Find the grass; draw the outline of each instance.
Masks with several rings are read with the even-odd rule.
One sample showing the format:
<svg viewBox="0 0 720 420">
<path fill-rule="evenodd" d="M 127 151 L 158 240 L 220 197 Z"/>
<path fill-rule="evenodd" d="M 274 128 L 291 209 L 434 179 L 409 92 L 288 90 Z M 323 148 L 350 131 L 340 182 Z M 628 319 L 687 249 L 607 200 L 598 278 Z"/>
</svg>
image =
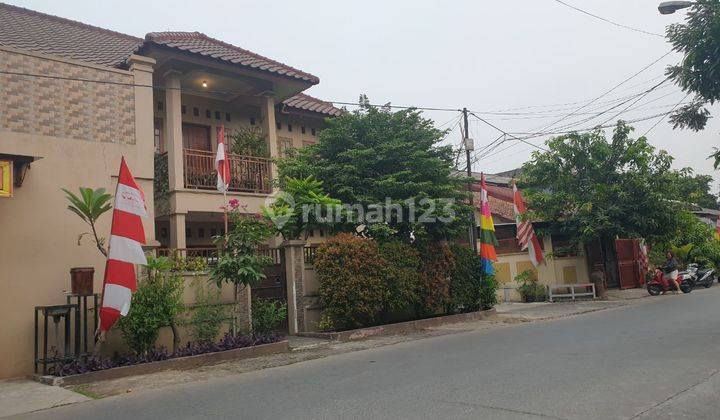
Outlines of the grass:
<svg viewBox="0 0 720 420">
<path fill-rule="evenodd" d="M 92 399 L 100 399 L 103 397 L 102 396 L 93 392 L 89 390 L 89 385 L 87 384 L 83 384 L 85 385 L 78 385 L 71 388 L 70 389 L 75 392 L 82 395 Z"/>
</svg>

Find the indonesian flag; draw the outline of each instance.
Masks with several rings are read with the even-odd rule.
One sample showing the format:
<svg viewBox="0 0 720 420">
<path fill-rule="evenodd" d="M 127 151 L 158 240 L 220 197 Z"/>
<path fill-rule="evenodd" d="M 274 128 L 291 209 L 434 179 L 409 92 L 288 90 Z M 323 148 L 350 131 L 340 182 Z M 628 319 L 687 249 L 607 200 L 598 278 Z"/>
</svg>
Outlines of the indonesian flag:
<svg viewBox="0 0 720 420">
<path fill-rule="evenodd" d="M 523 217 L 527 211 L 521 194 L 513 179 L 513 194 L 514 210 L 516 218 L 517 234 L 517 238 L 522 250 L 528 249 L 529 254 L 531 261 L 536 268 L 544 259 L 539 241 L 533 229 L 531 222 L 523 219 Z"/>
<path fill-rule="evenodd" d="M 230 169 L 225 144 L 224 126 L 221 125 L 218 130 L 217 141 L 218 141 L 216 159 L 215 159 L 217 171 L 217 188 L 219 191 L 224 193 L 228 191 L 230 180 Z"/>
<path fill-rule="evenodd" d="M 132 294 L 137 288 L 134 264 L 148 264 L 142 247 L 145 243 L 145 235 L 141 217 L 147 217 L 144 194 L 135 181 L 127 166 L 123 156 L 121 163 L 118 182 L 116 191 L 110 237 L 108 247 L 108 257 L 105 270 L 102 304 L 100 311 L 100 332 L 108 331 L 115 323 L 120 316 L 126 316 L 129 312 Z"/>
</svg>

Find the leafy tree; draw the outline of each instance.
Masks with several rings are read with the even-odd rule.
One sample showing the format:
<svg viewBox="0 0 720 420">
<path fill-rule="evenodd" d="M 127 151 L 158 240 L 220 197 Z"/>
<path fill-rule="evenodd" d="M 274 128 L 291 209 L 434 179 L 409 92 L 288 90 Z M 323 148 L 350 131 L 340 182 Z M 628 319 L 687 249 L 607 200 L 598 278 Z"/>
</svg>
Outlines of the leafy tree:
<svg viewBox="0 0 720 420">
<path fill-rule="evenodd" d="M 74 213 L 90 226 L 92 231 L 91 233 L 86 232 L 79 235 L 78 242 L 79 246 L 83 236 L 92 234 L 95 243 L 98 250 L 103 256 L 107 257 L 107 252 L 105 249 L 105 240 L 98 235 L 96 227 L 97 221 L 101 215 L 107 212 L 111 207 L 109 201 L 112 196 L 103 188 L 94 189 L 90 188 L 80 187 L 79 190 L 80 194 L 79 196 L 66 189 L 62 189 L 70 203 L 67 208 Z"/>
<path fill-rule="evenodd" d="M 678 171 L 673 171 L 671 175 L 671 179 L 677 189 L 677 199 L 692 204 L 705 208 L 718 209 L 718 197 L 711 193 L 710 194 L 711 184 L 713 180 L 712 176 L 699 174 L 695 175 L 691 168 L 684 168 Z"/>
<path fill-rule="evenodd" d="M 416 237 L 448 238 L 462 231 L 468 220 L 469 207 L 460 204 L 466 196 L 464 179 L 453 173 L 453 155 L 451 147 L 438 145 L 446 132 L 434 128 L 432 120 L 422 118 L 420 111 L 412 109 L 393 112 L 368 105 L 367 99 L 363 97 L 364 106 L 353 112 L 349 112 L 327 121 L 328 127 L 322 131 L 317 144 L 299 150 L 295 156 L 280 160 L 278 166 L 282 180 L 312 176 L 322 182 L 327 194 L 351 206 L 360 205 L 366 212 L 375 211 L 380 207 L 392 209 L 386 224 L 405 240 L 409 240 L 412 234 Z M 423 215 L 439 219 L 426 223 L 409 220 L 412 212 L 417 216 Z M 348 213 L 346 222 L 351 228 L 358 224 L 357 211 Z M 383 222 L 365 219 L 366 225 Z M 444 199 L 455 200 L 451 204 Z"/>
<path fill-rule="evenodd" d="M 679 64 L 669 67 L 667 73 L 670 78 L 686 92 L 694 95 L 693 100 L 688 104 L 679 108 L 670 118 L 675 128 L 689 128 L 696 131 L 704 129 L 711 115 L 705 106 L 715 103 L 720 97 L 720 3 L 716 0 L 697 0 L 687 14 L 686 22 L 670 25 L 667 30 L 667 37 L 674 50 L 683 54 L 683 59 Z M 714 155 L 716 169 L 720 164 L 720 151 L 716 149 Z"/>
<path fill-rule="evenodd" d="M 644 136 L 634 140 L 628 136 L 633 128 L 619 121 L 609 142 L 601 130 L 580 134 L 575 133 L 551 139 L 547 144 L 548 152 L 535 152 L 531 160 L 523 166 L 521 183 L 532 206 L 541 218 L 552 223 L 551 229 L 559 233 L 571 236 L 578 242 L 586 243 L 597 240 L 607 243 L 616 236 L 627 237 L 643 237 L 651 241 L 672 232 L 675 225 L 678 205 L 675 200 L 675 187 L 670 169 L 672 158 L 664 151 L 657 152 Z"/>
<path fill-rule="evenodd" d="M 283 193 L 279 194 L 274 203 L 268 207 L 263 207 L 263 215 L 274 223 L 279 232 L 286 239 L 299 239 L 302 235 L 306 239 L 312 230 L 321 227 L 331 225 L 333 220 L 325 220 L 329 215 L 333 216 L 333 211 L 339 211 L 341 202 L 332 198 L 324 192 L 323 183 L 310 176 L 303 179 L 287 178 L 284 183 Z"/>
<path fill-rule="evenodd" d="M 266 277 L 262 270 L 272 262 L 270 258 L 262 254 L 259 249 L 272 234 L 273 230 L 266 220 L 250 215 L 240 214 L 236 208 L 229 213 L 232 224 L 232 228 L 227 235 L 218 237 L 215 243 L 223 249 L 219 254 L 217 263 L 210 268 L 210 278 L 220 287 L 224 281 L 237 285 L 251 286 L 257 284 Z"/>
</svg>

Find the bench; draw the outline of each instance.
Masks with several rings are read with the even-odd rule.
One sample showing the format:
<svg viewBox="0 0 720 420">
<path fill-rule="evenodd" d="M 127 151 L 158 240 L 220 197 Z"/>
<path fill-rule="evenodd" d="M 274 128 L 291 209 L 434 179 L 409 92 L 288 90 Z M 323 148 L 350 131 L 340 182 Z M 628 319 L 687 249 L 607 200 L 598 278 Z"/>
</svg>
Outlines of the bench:
<svg viewBox="0 0 720 420">
<path fill-rule="evenodd" d="M 569 298 L 574 300 L 578 297 L 589 297 L 596 298 L 595 284 L 591 283 L 585 284 L 574 284 L 552 285 L 547 285 L 548 293 L 548 300 L 553 303 L 556 298 Z M 554 293 L 556 291 L 565 289 L 569 289 L 570 293 Z"/>
</svg>

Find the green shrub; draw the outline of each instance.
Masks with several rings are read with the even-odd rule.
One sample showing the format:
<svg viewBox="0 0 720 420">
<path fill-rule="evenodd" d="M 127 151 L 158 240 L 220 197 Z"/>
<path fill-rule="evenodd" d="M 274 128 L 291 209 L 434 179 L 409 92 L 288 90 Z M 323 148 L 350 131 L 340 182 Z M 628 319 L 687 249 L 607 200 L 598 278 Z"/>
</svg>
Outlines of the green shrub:
<svg viewBox="0 0 720 420">
<path fill-rule="evenodd" d="M 251 312 L 252 316 L 252 331 L 255 333 L 268 333 L 277 329 L 281 322 L 285 320 L 287 316 L 287 304 L 275 299 L 269 299 L 257 298 L 252 301 L 252 308 Z"/>
<path fill-rule="evenodd" d="M 383 301 L 383 316 L 386 320 L 392 312 L 401 312 L 413 309 L 420 301 L 420 295 L 422 284 L 422 277 L 420 273 L 422 262 L 419 252 L 408 244 L 397 241 L 385 242 L 379 246 L 380 255 L 385 265 L 384 280 L 386 289 Z"/>
<path fill-rule="evenodd" d="M 205 286 L 201 284 L 196 284 L 196 303 L 190 319 L 190 334 L 194 342 L 204 344 L 214 343 L 219 334 L 222 324 L 227 318 L 227 310 L 220 302 L 220 291 L 212 286 Z"/>
<path fill-rule="evenodd" d="M 383 280 L 385 269 L 376 241 L 344 233 L 333 237 L 317 248 L 314 265 L 320 283 L 319 292 L 320 300 L 324 307 L 324 313 L 332 322 L 333 327 L 340 330 L 357 328 L 370 325 L 376 322 L 383 308 L 387 288 Z"/>
<path fill-rule="evenodd" d="M 547 291 L 545 286 L 538 283 L 535 271 L 528 269 L 519 274 L 515 277 L 515 281 L 522 284 L 517 289 L 521 296 L 524 302 L 541 302 L 547 300 Z"/>
<path fill-rule="evenodd" d="M 450 293 L 450 270 L 453 266 L 454 262 L 454 257 L 450 248 L 446 243 L 430 243 L 422 248 L 421 252 L 423 263 L 421 270 L 422 284 L 421 282 L 420 303 L 417 309 L 418 314 L 422 316 L 428 316 L 443 312 L 449 303 Z"/>
<path fill-rule="evenodd" d="M 149 259 L 148 266 L 149 270 L 147 278 L 139 282 L 137 290 L 133 296 L 130 310 L 128 316 L 120 318 L 118 325 L 127 344 L 137 355 L 144 355 L 154 347 L 161 327 L 168 326 L 174 327 L 175 319 L 184 309 L 182 298 L 184 283 L 182 277 L 166 269 L 168 265 L 166 259 L 162 258 Z"/>
<path fill-rule="evenodd" d="M 497 302 L 496 291 L 498 286 L 494 276 L 486 276 L 483 270 L 481 258 L 469 247 L 454 244 L 451 248 L 453 255 L 453 264 L 450 270 L 450 289 L 447 309 L 447 313 L 468 312 L 492 308 Z"/>
</svg>

